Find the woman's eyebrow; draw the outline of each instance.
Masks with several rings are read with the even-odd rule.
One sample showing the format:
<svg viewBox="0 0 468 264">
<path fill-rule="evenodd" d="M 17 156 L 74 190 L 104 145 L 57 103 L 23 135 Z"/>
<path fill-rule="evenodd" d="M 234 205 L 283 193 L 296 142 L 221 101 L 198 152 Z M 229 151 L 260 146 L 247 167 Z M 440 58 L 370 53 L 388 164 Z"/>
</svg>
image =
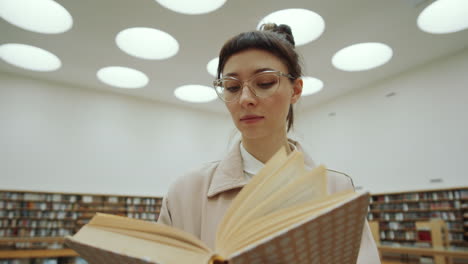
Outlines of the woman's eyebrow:
<svg viewBox="0 0 468 264">
<path fill-rule="evenodd" d="M 269 71 L 274 71 L 274 69 L 270 68 L 260 68 L 256 70 L 255 70 L 252 75 L 262 72 Z M 233 73 L 229 73 L 222 75 L 225 76 L 235 77 L 239 76 L 239 74 L 235 72 L 231 72 Z"/>
</svg>

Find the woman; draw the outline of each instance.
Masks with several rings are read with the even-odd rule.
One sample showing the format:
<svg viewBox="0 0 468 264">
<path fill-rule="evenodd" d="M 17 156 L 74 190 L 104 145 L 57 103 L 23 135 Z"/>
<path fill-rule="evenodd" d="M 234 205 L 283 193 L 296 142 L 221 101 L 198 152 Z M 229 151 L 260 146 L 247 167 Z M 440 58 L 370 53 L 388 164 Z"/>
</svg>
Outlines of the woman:
<svg viewBox="0 0 468 264">
<path fill-rule="evenodd" d="M 221 50 L 218 68 L 218 79 L 213 83 L 219 96 L 225 103 L 237 128 L 241 132 L 242 138 L 223 160 L 209 163 L 179 179 L 171 187 L 163 202 L 158 222 L 179 228 L 195 235 L 214 249 L 215 231 L 231 202 L 243 187 L 281 147 L 285 147 L 288 153 L 294 150 L 303 151 L 298 143 L 288 139 L 287 134 L 293 124 L 293 106 L 301 96 L 303 82 L 301 78 L 302 72 L 294 46 L 294 40 L 289 26 L 268 24 L 260 30 L 240 34 L 227 41 Z M 358 263 L 380 263 L 376 247 L 366 221 L 359 255 Z M 329 193 L 333 193 L 353 188 L 350 179 L 337 173 L 329 173 L 328 178 Z M 304 153 L 306 166 L 311 168 L 316 167 L 311 159 Z"/>
</svg>

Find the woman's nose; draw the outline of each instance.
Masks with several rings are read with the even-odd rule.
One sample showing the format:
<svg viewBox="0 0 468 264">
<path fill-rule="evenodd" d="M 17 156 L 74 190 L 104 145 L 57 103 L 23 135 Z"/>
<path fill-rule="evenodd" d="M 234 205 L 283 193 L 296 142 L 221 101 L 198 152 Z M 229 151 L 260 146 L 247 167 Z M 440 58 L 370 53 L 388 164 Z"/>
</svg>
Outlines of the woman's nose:
<svg viewBox="0 0 468 264">
<path fill-rule="evenodd" d="M 252 105 L 256 104 L 257 100 L 257 99 L 256 95 L 252 92 L 248 84 L 247 83 L 243 83 L 242 86 L 242 88 L 240 92 L 240 96 L 239 101 L 241 105 L 245 106 Z"/>
</svg>

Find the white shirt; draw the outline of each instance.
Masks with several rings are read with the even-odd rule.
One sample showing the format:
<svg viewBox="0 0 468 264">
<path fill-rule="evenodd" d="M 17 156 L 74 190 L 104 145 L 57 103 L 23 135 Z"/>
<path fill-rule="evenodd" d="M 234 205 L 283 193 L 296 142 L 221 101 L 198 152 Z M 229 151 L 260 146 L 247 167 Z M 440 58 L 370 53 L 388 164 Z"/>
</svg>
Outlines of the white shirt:
<svg viewBox="0 0 468 264">
<path fill-rule="evenodd" d="M 253 156 L 244 148 L 242 142 L 240 145 L 240 151 L 243 162 L 243 169 L 245 177 L 249 180 L 261 170 L 264 166 L 264 164 Z M 290 142 L 288 142 L 292 151 L 296 150 L 296 146 Z"/>
</svg>

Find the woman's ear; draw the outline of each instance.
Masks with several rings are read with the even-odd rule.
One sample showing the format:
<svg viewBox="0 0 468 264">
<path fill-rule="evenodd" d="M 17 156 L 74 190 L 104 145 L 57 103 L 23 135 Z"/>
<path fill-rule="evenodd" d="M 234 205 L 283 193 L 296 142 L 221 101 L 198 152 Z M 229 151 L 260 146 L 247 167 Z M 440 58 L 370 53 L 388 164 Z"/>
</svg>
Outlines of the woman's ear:
<svg viewBox="0 0 468 264">
<path fill-rule="evenodd" d="M 300 78 L 296 78 L 298 79 L 294 80 L 292 92 L 291 103 L 292 104 L 296 103 L 299 99 L 302 93 L 303 85 L 303 80 Z"/>
</svg>

